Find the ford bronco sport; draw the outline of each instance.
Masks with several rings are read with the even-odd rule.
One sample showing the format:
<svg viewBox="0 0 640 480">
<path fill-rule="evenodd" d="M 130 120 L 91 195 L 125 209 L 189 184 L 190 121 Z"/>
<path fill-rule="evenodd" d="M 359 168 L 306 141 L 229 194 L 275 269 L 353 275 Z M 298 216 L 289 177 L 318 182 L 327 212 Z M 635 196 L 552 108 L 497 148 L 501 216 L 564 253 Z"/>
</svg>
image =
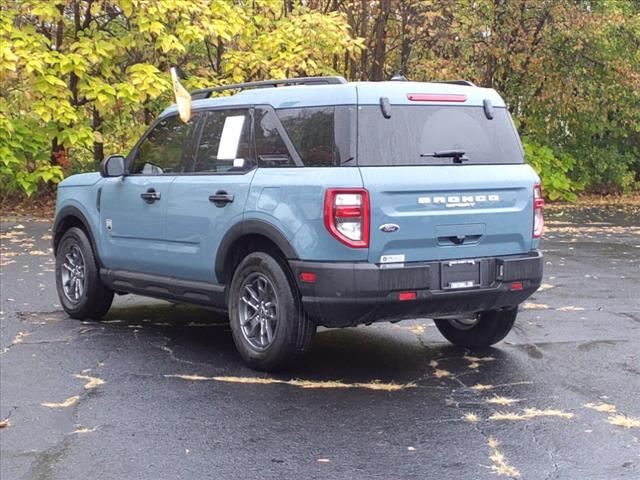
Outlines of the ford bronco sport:
<svg viewBox="0 0 640 480">
<path fill-rule="evenodd" d="M 503 339 L 514 325 L 518 306 L 540 286 L 543 264 L 538 246 L 543 227 L 543 203 L 538 175 L 526 164 L 517 132 L 502 98 L 493 89 L 479 88 L 466 81 L 423 83 L 403 81 L 349 83 L 339 76 L 257 82 L 193 91 L 192 116 L 183 123 L 175 105 L 165 110 L 126 156 L 112 155 L 102 163 L 101 172 L 70 176 L 59 185 L 53 238 L 58 293 L 64 309 L 73 318 L 101 318 L 109 310 L 114 294 L 134 293 L 228 311 L 234 343 L 247 365 L 264 370 L 282 369 L 308 347 L 317 326 L 340 327 L 420 317 L 434 318 L 438 330 L 453 344 L 471 348 L 491 345 Z M 233 96 L 211 98 L 212 94 L 227 88 L 237 91 Z"/>
</svg>

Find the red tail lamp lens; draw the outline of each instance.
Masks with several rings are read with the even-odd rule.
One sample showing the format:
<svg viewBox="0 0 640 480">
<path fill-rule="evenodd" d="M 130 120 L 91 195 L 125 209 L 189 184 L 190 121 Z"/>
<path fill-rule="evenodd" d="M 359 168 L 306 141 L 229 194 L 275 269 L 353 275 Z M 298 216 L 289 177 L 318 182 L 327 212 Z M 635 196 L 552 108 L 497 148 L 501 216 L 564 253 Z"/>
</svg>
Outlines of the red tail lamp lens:
<svg viewBox="0 0 640 480">
<path fill-rule="evenodd" d="M 324 208 L 324 224 L 328 231 L 339 241 L 352 248 L 367 248 L 369 244 L 369 231 L 370 215 L 368 190 L 360 188 L 331 188 L 326 190 Z"/>
</svg>

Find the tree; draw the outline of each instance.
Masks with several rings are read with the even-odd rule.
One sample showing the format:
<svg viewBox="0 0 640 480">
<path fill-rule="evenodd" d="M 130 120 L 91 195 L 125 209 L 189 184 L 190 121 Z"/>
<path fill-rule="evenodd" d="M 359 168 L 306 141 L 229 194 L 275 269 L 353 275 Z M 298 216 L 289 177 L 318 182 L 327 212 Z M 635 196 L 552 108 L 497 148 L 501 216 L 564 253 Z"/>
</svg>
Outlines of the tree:
<svg viewBox="0 0 640 480">
<path fill-rule="evenodd" d="M 0 17 L 2 82 L 0 124 L 5 134 L 0 142 L 0 153 L 4 153 L 0 170 L 7 192 L 19 187 L 28 196 L 36 191 L 39 181 L 60 181 L 63 172 L 93 168 L 102 160 L 105 151 L 121 151 L 127 148 L 163 106 L 170 102 L 169 68 L 175 64 L 187 77 L 187 85 L 191 88 L 264 78 L 333 73 L 332 63 L 335 55 L 356 55 L 361 43 L 351 37 L 344 15 L 337 13 L 324 15 L 299 5 L 294 9 L 284 9 L 281 1 L 263 0 L 244 2 L 217 0 L 190 2 L 178 0 L 71 0 L 52 2 L 45 0 L 13 1 L 3 3 Z M 44 155 L 44 143 L 50 143 L 50 162 Z M 32 138 L 21 133 L 29 130 L 43 133 Z"/>
<path fill-rule="evenodd" d="M 507 102 L 525 144 L 528 160 L 541 173 L 548 197 L 572 199 L 581 188 L 601 192 L 631 191 L 640 187 L 640 39 L 640 3 L 627 0 L 241 0 L 5 0 L 0 11 L 0 64 L 2 71 L 0 126 L 6 134 L 0 138 L 0 172 L 3 191 L 35 192 L 43 181 L 58 181 L 64 173 L 95 168 L 106 152 L 125 151 L 161 108 L 171 101 L 168 71 L 174 64 L 182 70 L 189 88 L 268 78 L 340 73 L 353 80 L 383 80 L 401 72 L 411 80 L 468 79 L 480 86 L 495 88 Z"/>
<path fill-rule="evenodd" d="M 316 0 L 311 3 L 319 10 L 345 12 L 353 32 L 367 40 L 359 63 L 345 58 L 342 71 L 353 79 L 386 79 L 400 71 L 412 80 L 468 79 L 480 86 L 495 88 L 506 100 L 525 143 L 528 159 L 541 175 L 550 198 L 575 199 L 575 192 L 584 188 L 600 192 L 629 191 L 640 187 L 640 53 L 640 3 L 626 0 L 418 0 L 393 2 L 389 10 L 381 0 Z M 382 25 L 386 36 L 385 48 L 379 48 Z"/>
</svg>

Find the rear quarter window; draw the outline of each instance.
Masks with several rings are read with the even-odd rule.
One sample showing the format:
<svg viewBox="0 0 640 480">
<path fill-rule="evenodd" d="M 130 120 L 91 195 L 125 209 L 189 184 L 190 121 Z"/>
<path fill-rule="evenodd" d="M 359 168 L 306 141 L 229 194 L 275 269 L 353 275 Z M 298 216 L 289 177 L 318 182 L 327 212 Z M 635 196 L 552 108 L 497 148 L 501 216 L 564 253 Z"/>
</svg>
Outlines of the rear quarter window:
<svg viewBox="0 0 640 480">
<path fill-rule="evenodd" d="M 291 142 L 296 150 L 304 166 L 311 167 L 328 167 L 346 165 L 355 158 L 355 119 L 355 107 L 341 105 L 337 106 L 309 107 L 281 109 L 277 110 L 277 115 Z"/>
<path fill-rule="evenodd" d="M 336 164 L 336 159 L 334 129 L 334 107 L 320 107 L 316 108 L 303 108 L 278 110 L 277 114 L 299 155 L 304 165 L 313 167 L 332 166 Z"/>
</svg>

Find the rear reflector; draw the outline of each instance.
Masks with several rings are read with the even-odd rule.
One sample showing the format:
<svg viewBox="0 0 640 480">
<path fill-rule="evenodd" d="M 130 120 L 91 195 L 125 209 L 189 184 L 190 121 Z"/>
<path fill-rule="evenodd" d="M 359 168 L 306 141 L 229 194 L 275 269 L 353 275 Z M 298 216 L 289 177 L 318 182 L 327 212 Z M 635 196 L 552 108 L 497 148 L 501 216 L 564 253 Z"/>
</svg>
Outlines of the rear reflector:
<svg viewBox="0 0 640 480">
<path fill-rule="evenodd" d="M 299 277 L 302 282 L 309 283 L 315 283 L 317 279 L 317 275 L 315 273 L 311 272 L 300 272 Z"/>
<path fill-rule="evenodd" d="M 415 300 L 417 297 L 417 292 L 413 291 L 408 291 L 406 292 L 400 292 L 399 295 L 399 300 L 402 301 Z"/>
<path fill-rule="evenodd" d="M 523 290 L 523 286 L 522 282 L 518 281 L 511 283 L 510 288 L 511 291 L 518 291 Z"/>
<path fill-rule="evenodd" d="M 408 100 L 413 101 L 420 101 L 443 102 L 464 102 L 467 100 L 467 96 L 463 94 L 427 94 L 413 93 L 407 95 Z"/>
</svg>

